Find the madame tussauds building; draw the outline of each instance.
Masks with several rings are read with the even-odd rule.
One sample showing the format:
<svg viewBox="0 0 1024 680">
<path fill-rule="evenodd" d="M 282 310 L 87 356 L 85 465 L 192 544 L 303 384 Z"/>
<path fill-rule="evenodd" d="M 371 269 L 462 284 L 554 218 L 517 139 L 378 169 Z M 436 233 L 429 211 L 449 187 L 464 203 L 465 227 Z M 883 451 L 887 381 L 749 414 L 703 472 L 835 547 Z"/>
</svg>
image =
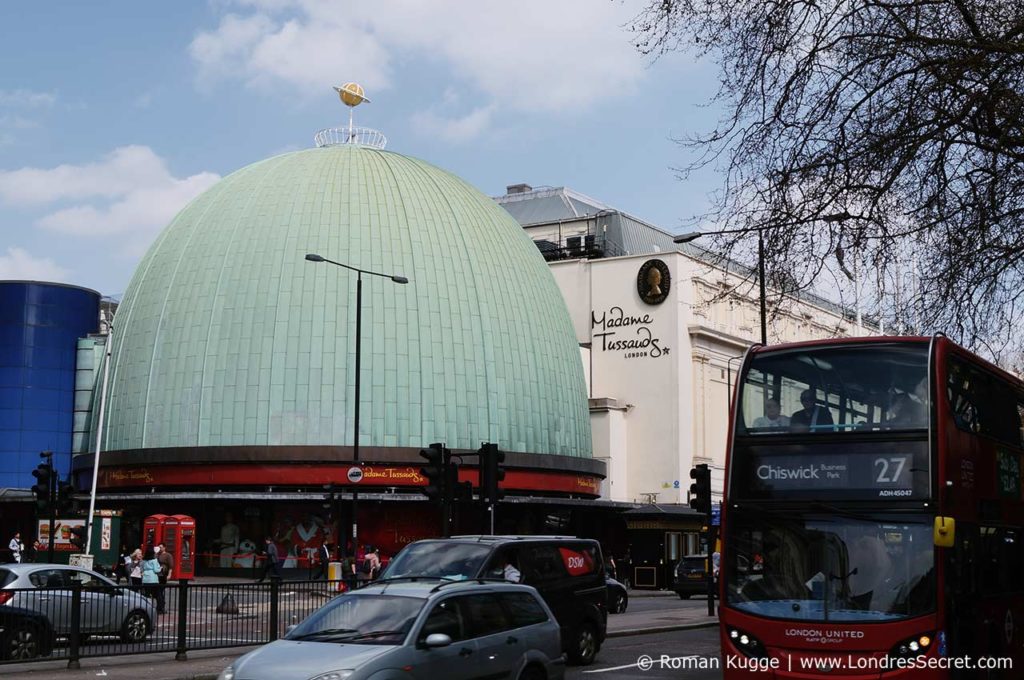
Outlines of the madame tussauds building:
<svg viewBox="0 0 1024 680">
<path fill-rule="evenodd" d="M 586 499 L 597 498 L 605 465 L 592 459 L 587 397 L 580 354 L 564 301 L 543 258 L 519 224 L 492 200 L 450 173 L 416 159 L 384 150 L 378 135 L 356 129 L 355 136 L 330 130 L 318 135 L 319 147 L 266 159 L 231 174 L 187 206 L 159 236 L 136 270 L 114 318 L 106 382 L 100 360 L 95 371 L 87 451 L 75 456 L 76 484 L 86 490 L 92 479 L 93 446 L 100 433 L 98 506 L 125 509 L 126 543 L 137 544 L 142 518 L 153 513 L 192 515 L 196 518 L 200 569 L 246 569 L 268 533 L 277 542 L 286 566 L 300 567 L 320 543 L 342 536 L 351 551 L 352 491 L 358 491 L 358 541 L 392 554 L 410 541 L 439 534 L 440 511 L 423 496 L 420 449 L 441 441 L 456 454 L 477 452 L 482 442 L 495 442 L 506 455 L 505 500 L 497 507 L 496 529 L 505 533 L 596 533 L 602 522 Z M 478 504 L 463 504 L 453 530 L 483 532 L 489 523 Z M 460 479 L 477 482 L 476 458 L 468 455 L 461 466 Z M 307 252 L 381 276 L 305 259 Z M 326 484 L 339 486 L 338 503 L 325 507 Z M 357 320 L 360 332 L 358 417 L 356 411 Z M 361 277 L 361 315 L 355 305 Z"/>
</svg>

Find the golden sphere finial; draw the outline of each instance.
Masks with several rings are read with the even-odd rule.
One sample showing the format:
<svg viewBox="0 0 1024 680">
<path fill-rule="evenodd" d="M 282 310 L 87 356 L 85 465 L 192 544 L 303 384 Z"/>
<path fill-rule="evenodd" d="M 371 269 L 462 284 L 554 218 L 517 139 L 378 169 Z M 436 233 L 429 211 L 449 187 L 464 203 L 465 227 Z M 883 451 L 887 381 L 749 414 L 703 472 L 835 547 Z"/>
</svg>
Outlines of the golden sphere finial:
<svg viewBox="0 0 1024 680">
<path fill-rule="evenodd" d="M 364 94 L 363 88 L 358 83 L 350 82 L 338 87 L 333 88 L 338 92 L 341 101 L 347 106 L 354 107 L 364 102 L 371 102 Z"/>
</svg>

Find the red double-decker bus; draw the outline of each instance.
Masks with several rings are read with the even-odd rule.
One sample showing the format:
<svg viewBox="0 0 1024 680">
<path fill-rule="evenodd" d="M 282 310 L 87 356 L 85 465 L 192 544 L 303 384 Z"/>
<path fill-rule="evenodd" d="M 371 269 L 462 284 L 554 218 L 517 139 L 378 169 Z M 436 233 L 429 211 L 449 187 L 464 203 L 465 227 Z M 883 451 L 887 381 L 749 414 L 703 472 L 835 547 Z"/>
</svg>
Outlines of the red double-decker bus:
<svg viewBox="0 0 1024 680">
<path fill-rule="evenodd" d="M 744 358 L 733 403 L 722 517 L 721 639 L 725 680 L 766 671 L 773 678 L 1024 678 L 1024 505 L 1021 480 L 1024 383 L 941 336 L 930 338 L 856 338 L 752 348 Z"/>
</svg>

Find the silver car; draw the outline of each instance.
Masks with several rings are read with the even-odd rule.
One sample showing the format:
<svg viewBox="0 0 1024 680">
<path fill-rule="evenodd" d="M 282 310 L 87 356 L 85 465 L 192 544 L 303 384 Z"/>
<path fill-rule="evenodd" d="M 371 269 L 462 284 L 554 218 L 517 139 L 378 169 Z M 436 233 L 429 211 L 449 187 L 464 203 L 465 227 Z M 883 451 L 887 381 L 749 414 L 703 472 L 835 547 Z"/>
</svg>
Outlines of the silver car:
<svg viewBox="0 0 1024 680">
<path fill-rule="evenodd" d="M 566 662 L 561 650 L 560 627 L 536 590 L 528 586 L 506 583 L 398 578 L 386 580 L 335 598 L 287 633 L 286 637 L 240 657 L 220 674 L 220 680 L 381 680 L 417 678 L 432 680 L 468 680 L 476 678 L 507 678 L 511 680 L 562 680 Z"/>
<path fill-rule="evenodd" d="M 117 634 L 124 642 L 135 643 L 144 641 L 150 633 L 156 620 L 156 611 L 150 600 L 137 592 L 118 586 L 108 579 L 90 570 L 66 565 L 50 564 L 9 564 L 0 566 L 0 603 L 38 611 L 48 618 L 57 636 L 68 636 L 72 627 L 72 582 L 77 581 L 82 585 L 79 632 L 83 636 L 109 634 Z"/>
</svg>

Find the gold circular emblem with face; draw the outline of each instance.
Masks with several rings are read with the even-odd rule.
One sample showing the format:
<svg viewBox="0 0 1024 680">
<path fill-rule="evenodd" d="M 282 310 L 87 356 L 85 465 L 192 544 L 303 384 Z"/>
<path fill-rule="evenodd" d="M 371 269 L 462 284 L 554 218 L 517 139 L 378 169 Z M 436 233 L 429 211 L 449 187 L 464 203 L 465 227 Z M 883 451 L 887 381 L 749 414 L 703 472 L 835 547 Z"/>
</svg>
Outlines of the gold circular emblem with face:
<svg viewBox="0 0 1024 680">
<path fill-rule="evenodd" d="M 659 259 L 652 259 L 645 262 L 639 270 L 637 278 L 637 290 L 640 297 L 646 304 L 653 305 L 661 304 L 667 298 L 671 285 L 671 276 L 668 266 Z"/>
</svg>

